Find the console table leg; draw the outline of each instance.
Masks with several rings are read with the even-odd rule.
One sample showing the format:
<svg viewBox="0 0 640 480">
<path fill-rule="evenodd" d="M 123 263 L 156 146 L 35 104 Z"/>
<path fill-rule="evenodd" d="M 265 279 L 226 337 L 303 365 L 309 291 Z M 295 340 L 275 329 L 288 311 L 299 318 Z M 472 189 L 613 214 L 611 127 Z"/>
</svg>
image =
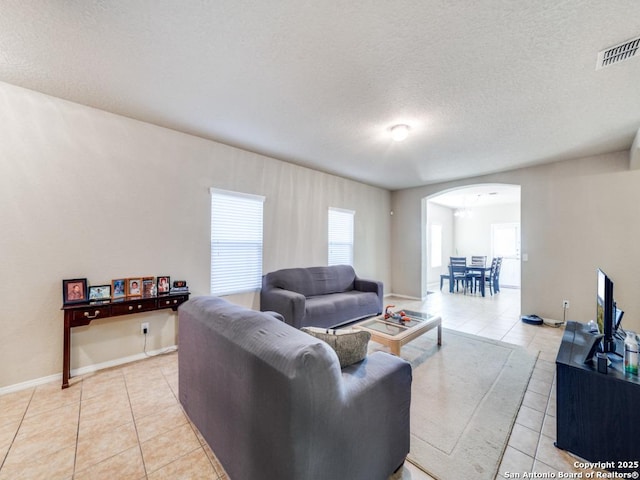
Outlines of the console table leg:
<svg viewBox="0 0 640 480">
<path fill-rule="evenodd" d="M 70 366 L 70 324 L 67 313 L 65 312 L 64 326 L 63 339 L 63 360 L 62 383 L 62 389 L 69 388 Z"/>
</svg>

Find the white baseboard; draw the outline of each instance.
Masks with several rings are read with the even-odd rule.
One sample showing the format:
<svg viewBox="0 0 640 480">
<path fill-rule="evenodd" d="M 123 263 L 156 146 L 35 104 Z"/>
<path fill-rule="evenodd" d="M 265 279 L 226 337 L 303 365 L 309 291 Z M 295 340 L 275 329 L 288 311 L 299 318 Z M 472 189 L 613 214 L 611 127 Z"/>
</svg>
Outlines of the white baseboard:
<svg viewBox="0 0 640 480">
<path fill-rule="evenodd" d="M 0 388 L 0 396 L 6 394 L 11 393 L 30 388 L 44 384 L 56 381 L 61 384 L 62 377 L 62 373 L 58 374 L 55 374 L 24 382 Z"/>
<path fill-rule="evenodd" d="M 86 366 L 71 370 L 71 376 L 73 377 L 95 372 L 104 369 L 109 368 L 144 359 L 161 354 L 172 352 L 177 350 L 177 345 L 173 345 L 161 349 L 137 354 L 100 363 Z M 0 396 L 6 394 L 38 386 L 44 384 L 54 382 L 62 383 L 62 373 L 51 375 L 4 387 L 0 387 Z"/>
<path fill-rule="evenodd" d="M 400 294 L 391 293 L 383 296 L 385 297 L 383 298 L 390 297 L 395 297 L 400 298 L 417 301 L 421 301 L 422 299 L 418 297 L 409 296 Z"/>
</svg>

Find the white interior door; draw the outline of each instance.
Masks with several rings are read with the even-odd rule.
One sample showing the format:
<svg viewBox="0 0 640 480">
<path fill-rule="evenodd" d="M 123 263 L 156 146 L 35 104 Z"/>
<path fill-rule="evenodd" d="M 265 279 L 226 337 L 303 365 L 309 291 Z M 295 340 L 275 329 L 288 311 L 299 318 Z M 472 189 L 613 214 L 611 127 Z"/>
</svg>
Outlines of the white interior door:
<svg viewBox="0 0 640 480">
<path fill-rule="evenodd" d="M 521 274 L 520 269 L 520 223 L 506 223 L 504 224 L 492 224 L 492 253 L 493 257 L 503 257 L 503 260 L 500 275 L 500 286 L 520 288 L 520 278 Z"/>
</svg>

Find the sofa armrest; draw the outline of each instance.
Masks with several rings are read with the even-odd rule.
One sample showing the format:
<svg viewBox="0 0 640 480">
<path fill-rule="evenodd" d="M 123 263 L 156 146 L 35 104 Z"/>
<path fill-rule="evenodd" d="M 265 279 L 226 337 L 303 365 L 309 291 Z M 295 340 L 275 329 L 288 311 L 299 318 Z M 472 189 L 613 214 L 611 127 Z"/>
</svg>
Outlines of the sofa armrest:
<svg viewBox="0 0 640 480">
<path fill-rule="evenodd" d="M 274 311 L 267 310 L 263 312 L 266 313 L 270 315 L 278 320 L 282 322 L 285 322 L 284 316 L 283 315 L 279 313 Z"/>
<path fill-rule="evenodd" d="M 279 313 L 283 316 L 286 323 L 297 328 L 301 328 L 301 321 L 305 314 L 305 304 L 306 300 L 304 296 L 298 293 L 292 291 L 276 288 L 262 288 L 260 296 L 261 300 L 260 311 L 274 311 Z"/>
<path fill-rule="evenodd" d="M 374 352 L 363 361 L 343 369 L 344 407 L 338 416 L 343 431 L 353 433 L 353 442 L 366 440 L 368 452 L 386 452 L 388 465 L 372 465 L 372 471 L 368 478 L 376 478 L 375 471 L 392 471 L 403 462 L 410 449 L 410 420 L 412 369 L 409 363 L 402 359 L 384 352 Z M 380 454 L 380 460 L 370 458 L 370 462 L 381 461 L 385 457 Z"/>
<path fill-rule="evenodd" d="M 392 404 L 399 408 L 404 405 L 409 411 L 411 396 L 412 369 L 410 364 L 402 358 L 383 352 L 373 352 L 362 361 L 349 366 L 342 369 L 343 377 L 343 391 L 348 404 L 360 407 L 367 403 L 373 405 L 391 401 L 383 409 L 391 408 Z M 380 398 L 372 398 L 377 395 Z"/>
<path fill-rule="evenodd" d="M 354 290 L 365 292 L 372 292 L 377 294 L 379 303 L 379 308 L 378 313 L 382 313 L 383 299 L 383 284 L 381 281 L 369 280 L 356 277 L 354 283 Z"/>
</svg>

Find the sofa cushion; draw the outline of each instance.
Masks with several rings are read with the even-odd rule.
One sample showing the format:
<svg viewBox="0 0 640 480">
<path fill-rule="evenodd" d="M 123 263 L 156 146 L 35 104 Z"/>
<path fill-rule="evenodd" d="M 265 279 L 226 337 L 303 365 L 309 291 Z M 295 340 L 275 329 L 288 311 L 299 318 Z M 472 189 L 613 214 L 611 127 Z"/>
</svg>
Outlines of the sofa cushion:
<svg viewBox="0 0 640 480">
<path fill-rule="evenodd" d="M 364 331 L 344 329 L 344 330 L 323 329 L 315 327 L 303 327 L 301 330 L 325 342 L 334 349 L 338 357 L 341 368 L 348 366 L 361 361 L 366 358 L 369 340 L 371 336 L 369 332 Z"/>
<path fill-rule="evenodd" d="M 329 328 L 341 324 L 350 322 L 361 318 L 379 313 L 379 300 L 377 294 L 370 292 L 361 292 L 353 290 L 347 292 L 311 297 L 307 298 L 305 304 L 305 318 L 306 326 L 311 326 Z"/>
<path fill-rule="evenodd" d="M 271 286 L 299 293 L 307 297 L 322 295 L 352 290 L 356 276 L 353 267 L 348 265 L 327 266 L 315 267 L 283 269 L 266 275 Z"/>
</svg>

